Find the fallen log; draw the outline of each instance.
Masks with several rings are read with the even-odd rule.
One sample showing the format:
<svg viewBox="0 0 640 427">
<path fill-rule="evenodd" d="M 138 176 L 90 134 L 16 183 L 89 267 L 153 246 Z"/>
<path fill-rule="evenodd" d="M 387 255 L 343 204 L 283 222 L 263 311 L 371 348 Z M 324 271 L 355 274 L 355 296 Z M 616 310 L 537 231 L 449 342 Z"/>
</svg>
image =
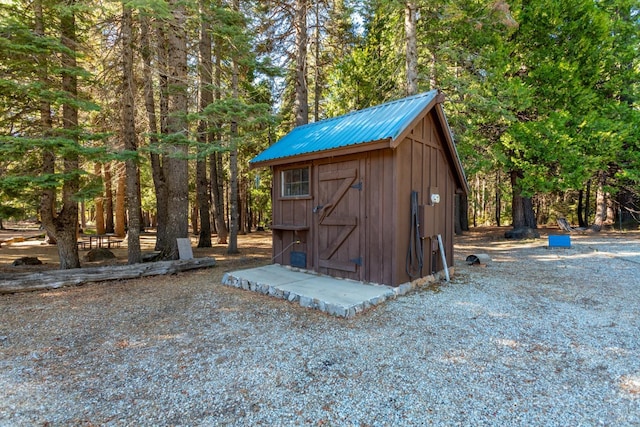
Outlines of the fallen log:
<svg viewBox="0 0 640 427">
<path fill-rule="evenodd" d="M 77 285 L 89 282 L 96 282 L 129 279 L 148 276 L 171 274 L 184 271 L 215 266 L 215 259 L 206 257 L 187 260 L 163 261 L 126 265 L 107 266 L 60 270 L 54 270 L 29 273 L 22 273 L 0 274 L 0 294 L 60 288 L 60 287 Z"/>
</svg>

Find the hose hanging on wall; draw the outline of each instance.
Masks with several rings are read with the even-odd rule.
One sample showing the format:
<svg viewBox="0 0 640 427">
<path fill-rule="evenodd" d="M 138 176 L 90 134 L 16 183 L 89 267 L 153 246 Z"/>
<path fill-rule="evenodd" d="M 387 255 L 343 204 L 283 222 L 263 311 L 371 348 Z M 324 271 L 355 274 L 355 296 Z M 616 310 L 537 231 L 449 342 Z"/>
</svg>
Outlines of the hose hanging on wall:
<svg viewBox="0 0 640 427">
<path fill-rule="evenodd" d="M 410 240 L 406 260 L 406 272 L 412 280 L 420 276 L 424 262 L 423 258 L 422 241 L 420 237 L 418 206 L 418 191 L 412 191 L 411 196 L 411 213 L 410 236 Z"/>
</svg>

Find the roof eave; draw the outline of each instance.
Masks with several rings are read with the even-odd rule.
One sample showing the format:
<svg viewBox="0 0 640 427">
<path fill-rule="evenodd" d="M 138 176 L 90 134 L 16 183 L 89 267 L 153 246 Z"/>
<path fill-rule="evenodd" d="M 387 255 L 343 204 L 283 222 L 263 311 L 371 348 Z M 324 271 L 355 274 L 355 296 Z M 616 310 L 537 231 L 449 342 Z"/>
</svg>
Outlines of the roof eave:
<svg viewBox="0 0 640 427">
<path fill-rule="evenodd" d="M 303 154 L 295 155 L 250 163 L 250 169 L 254 169 L 270 167 L 286 164 L 309 162 L 321 158 L 327 158 L 347 155 L 388 148 L 391 148 L 391 138 L 387 138 L 380 140 L 355 144 L 339 148 L 312 152 Z"/>
<path fill-rule="evenodd" d="M 455 171 L 459 182 L 460 188 L 465 195 L 469 195 L 470 190 L 462 164 L 458 154 L 456 146 L 443 109 L 440 102 L 438 104 L 438 108 L 436 108 L 436 113 L 441 123 L 448 151 L 450 154 Z"/>
</svg>

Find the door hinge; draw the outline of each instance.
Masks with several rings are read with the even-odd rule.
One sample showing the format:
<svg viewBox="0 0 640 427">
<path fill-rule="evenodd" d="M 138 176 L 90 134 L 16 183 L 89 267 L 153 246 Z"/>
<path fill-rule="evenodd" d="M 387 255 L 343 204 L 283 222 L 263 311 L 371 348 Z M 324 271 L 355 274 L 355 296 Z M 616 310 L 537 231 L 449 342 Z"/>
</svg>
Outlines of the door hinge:
<svg viewBox="0 0 640 427">
<path fill-rule="evenodd" d="M 359 266 L 362 266 L 362 257 L 358 257 L 358 258 L 348 260 L 351 262 Z"/>
<path fill-rule="evenodd" d="M 360 191 L 362 191 L 363 185 L 362 181 L 358 182 L 357 184 L 351 185 L 351 188 L 358 189 Z"/>
</svg>

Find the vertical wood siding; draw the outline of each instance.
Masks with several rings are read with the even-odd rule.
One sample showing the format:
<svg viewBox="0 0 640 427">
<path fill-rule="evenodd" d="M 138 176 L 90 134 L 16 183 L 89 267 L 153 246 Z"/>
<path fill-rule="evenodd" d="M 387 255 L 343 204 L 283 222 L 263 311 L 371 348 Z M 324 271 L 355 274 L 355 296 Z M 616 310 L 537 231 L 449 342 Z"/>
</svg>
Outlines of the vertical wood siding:
<svg viewBox="0 0 640 427">
<path fill-rule="evenodd" d="M 281 198 L 281 171 L 293 168 L 310 166 L 309 163 L 288 165 L 274 168 L 272 204 L 273 208 L 272 223 L 273 227 L 285 226 L 311 227 L 312 196 L 296 198 Z M 272 252 L 273 262 L 284 265 L 290 265 L 291 251 L 303 252 L 307 254 L 307 268 L 312 268 L 310 257 L 312 256 L 312 248 L 309 231 L 279 230 L 274 230 L 272 240 Z M 310 174 L 310 193 L 313 194 L 313 178 Z M 311 175 L 314 169 L 311 168 Z"/>
<path fill-rule="evenodd" d="M 395 219 L 393 174 L 394 170 L 394 154 L 391 149 L 367 152 L 365 167 L 363 215 L 365 222 L 364 235 L 365 239 L 364 263 L 363 268 L 366 281 L 377 283 L 391 284 L 393 279 L 394 247 L 394 223 Z"/>
<path fill-rule="evenodd" d="M 442 133 L 435 124 L 432 112 L 417 124 L 405 140 L 397 148 L 395 154 L 395 193 L 394 202 L 397 218 L 394 228 L 396 242 L 393 283 L 394 286 L 411 280 L 406 271 L 406 258 L 409 247 L 411 228 L 411 206 L 410 199 L 412 191 L 418 191 L 418 203 L 423 206 L 425 214 L 421 225 L 422 232 L 426 237 L 423 241 L 424 263 L 421 276 L 429 275 L 434 271 L 441 271 L 443 267 L 439 252 L 432 252 L 432 248 L 437 248 L 437 234 L 442 235 L 448 265 L 453 265 L 453 207 L 455 192 L 455 183 L 451 168 L 444 154 Z M 431 205 L 431 192 L 439 194 L 441 203 Z"/>
<path fill-rule="evenodd" d="M 454 200 L 456 187 L 454 173 L 443 148 L 444 135 L 434 118 L 433 110 L 416 124 L 411 133 L 394 149 L 384 149 L 318 160 L 303 164 L 294 164 L 274 167 L 273 225 L 309 226 L 305 241 L 295 244 L 296 233 L 288 229 L 273 232 L 273 246 L 274 262 L 289 265 L 291 250 L 305 252 L 307 256 L 307 268 L 333 276 L 397 286 L 410 280 L 406 270 L 406 260 L 411 228 L 411 190 L 418 191 L 418 203 L 423 206 L 425 216 L 423 224 L 424 266 L 420 275 L 424 276 L 443 269 L 440 253 L 432 254 L 432 247 L 438 234 L 442 235 L 448 265 L 453 266 Z M 281 170 L 310 165 L 310 197 L 290 199 L 280 197 Z M 328 212 L 323 218 L 332 218 L 323 225 L 319 223 L 323 212 L 313 213 L 314 208 L 329 200 L 340 188 L 344 178 L 330 178 L 331 173 L 341 176 L 345 170 L 355 170 L 356 177 L 352 184 L 362 183 L 362 191 L 350 187 L 344 194 L 342 201 Z M 346 226 L 328 224 L 345 217 L 356 217 L 357 225 L 333 253 L 329 260 L 322 260 L 322 252 L 340 237 Z M 357 257 L 362 259 L 362 266 L 344 268 L 339 266 Z M 440 194 L 440 203 L 432 205 L 430 199 L 432 191 Z"/>
</svg>

